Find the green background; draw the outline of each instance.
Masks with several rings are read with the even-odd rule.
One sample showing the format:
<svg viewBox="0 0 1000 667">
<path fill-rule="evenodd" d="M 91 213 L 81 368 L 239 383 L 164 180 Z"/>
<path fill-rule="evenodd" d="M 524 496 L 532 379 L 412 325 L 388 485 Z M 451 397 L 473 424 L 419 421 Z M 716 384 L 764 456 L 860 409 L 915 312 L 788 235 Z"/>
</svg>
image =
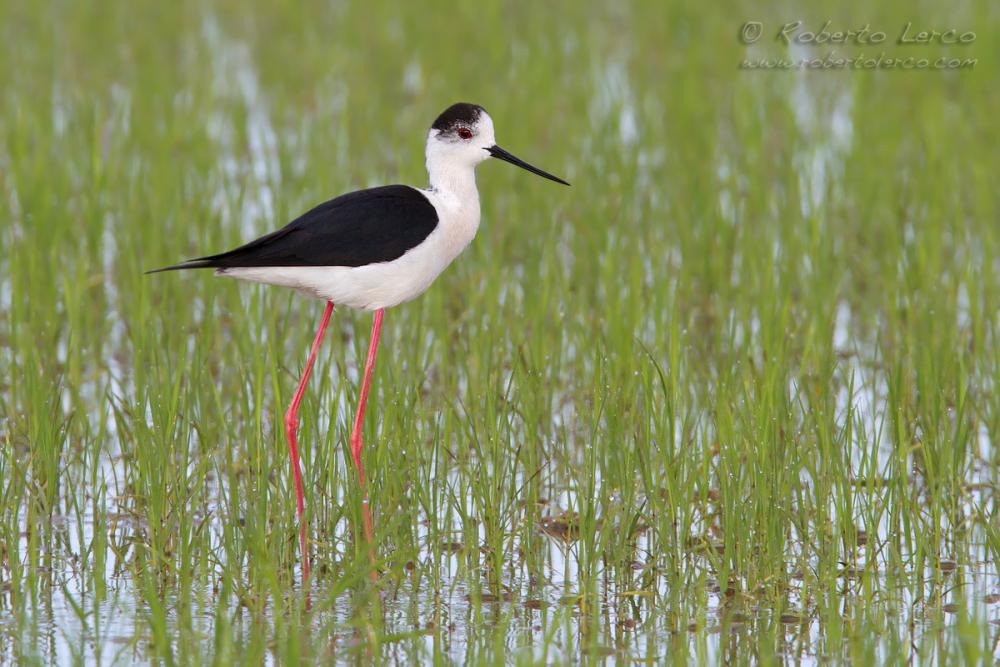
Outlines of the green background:
<svg viewBox="0 0 1000 667">
<path fill-rule="evenodd" d="M 0 13 L 0 658 L 6 660 L 191 663 L 321 660 L 470 662 L 903 660 L 988 661 L 996 649 L 1000 403 L 997 16 L 990 2 L 850 4 L 826 7 L 664 2 L 293 3 L 289 2 L 1 2 Z M 499 145 L 574 183 L 566 189 L 497 162 L 478 168 L 484 222 L 474 243 L 420 300 L 389 311 L 365 429 L 380 579 L 372 586 L 367 549 L 354 536 L 360 509 L 346 444 L 371 315 L 337 309 L 300 415 L 314 576 L 303 591 L 282 419 L 322 307 L 293 293 L 194 273 L 142 276 L 147 269 L 235 246 L 344 191 L 392 181 L 424 185 L 423 139 L 434 116 L 459 99 L 483 104 L 495 120 Z M 876 56 L 972 58 L 975 66 L 950 71 L 743 71 L 742 59 Z M 885 30 L 885 45 L 786 46 L 774 39 L 782 23 Z M 907 20 L 924 29 L 975 30 L 977 40 L 965 46 L 893 44 Z M 765 27 L 756 45 L 741 43 L 741 25 L 755 19 Z"/>
</svg>

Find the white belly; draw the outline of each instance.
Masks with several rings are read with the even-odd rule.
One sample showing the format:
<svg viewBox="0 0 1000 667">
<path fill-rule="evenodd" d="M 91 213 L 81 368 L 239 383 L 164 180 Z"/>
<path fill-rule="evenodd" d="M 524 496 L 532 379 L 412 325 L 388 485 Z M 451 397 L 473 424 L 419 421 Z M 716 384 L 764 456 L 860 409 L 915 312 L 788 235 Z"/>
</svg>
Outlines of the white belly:
<svg viewBox="0 0 1000 667">
<path fill-rule="evenodd" d="M 272 267 L 219 269 L 216 274 L 245 280 L 292 288 L 315 298 L 331 301 L 336 305 L 366 310 L 374 310 L 391 307 L 415 298 L 425 291 L 437 277 L 468 245 L 474 237 L 479 221 L 478 200 L 474 211 L 452 211 L 443 215 L 439 206 L 439 223 L 423 242 L 408 251 L 396 260 L 357 267 Z"/>
</svg>

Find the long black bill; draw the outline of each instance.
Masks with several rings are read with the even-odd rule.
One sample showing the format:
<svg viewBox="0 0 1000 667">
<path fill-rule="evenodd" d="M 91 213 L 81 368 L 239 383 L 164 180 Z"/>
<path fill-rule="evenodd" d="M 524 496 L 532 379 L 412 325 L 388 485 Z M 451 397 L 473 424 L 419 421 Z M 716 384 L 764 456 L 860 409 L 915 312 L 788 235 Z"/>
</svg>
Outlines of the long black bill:
<svg viewBox="0 0 1000 667">
<path fill-rule="evenodd" d="M 522 168 L 530 172 L 550 180 L 569 186 L 568 182 L 542 170 L 520 159 L 496 145 L 485 149 L 494 157 Z"/>
</svg>

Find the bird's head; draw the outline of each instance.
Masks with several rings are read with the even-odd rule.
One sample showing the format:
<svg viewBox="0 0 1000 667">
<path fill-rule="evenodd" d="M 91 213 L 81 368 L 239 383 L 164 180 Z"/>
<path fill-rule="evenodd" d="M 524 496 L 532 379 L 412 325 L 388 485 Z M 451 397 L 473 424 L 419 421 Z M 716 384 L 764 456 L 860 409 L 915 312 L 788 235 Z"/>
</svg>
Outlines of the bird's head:
<svg viewBox="0 0 1000 667">
<path fill-rule="evenodd" d="M 469 103 L 456 103 L 440 114 L 428 132 L 426 152 L 427 163 L 433 179 L 435 170 L 470 169 L 490 157 L 501 159 L 545 178 L 567 185 L 565 181 L 523 161 L 496 145 L 493 121 L 484 108 L 478 105 Z"/>
</svg>

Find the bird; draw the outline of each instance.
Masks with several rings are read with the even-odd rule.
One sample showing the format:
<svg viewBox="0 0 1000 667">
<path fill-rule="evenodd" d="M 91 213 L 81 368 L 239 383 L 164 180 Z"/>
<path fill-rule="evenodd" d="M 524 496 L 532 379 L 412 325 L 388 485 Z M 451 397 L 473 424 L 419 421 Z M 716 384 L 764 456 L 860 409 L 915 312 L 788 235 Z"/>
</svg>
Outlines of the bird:
<svg viewBox="0 0 1000 667">
<path fill-rule="evenodd" d="M 350 453 L 358 476 L 366 541 L 373 544 L 373 532 L 362 463 L 362 425 L 381 335 L 385 310 L 420 296 L 473 240 L 480 225 L 480 203 L 474 168 L 489 158 L 502 160 L 549 180 L 569 186 L 566 181 L 524 161 L 497 145 L 492 117 L 478 104 L 459 102 L 440 112 L 426 134 L 425 161 L 430 186 L 423 188 L 397 184 L 349 192 L 318 205 L 281 228 L 234 249 L 146 272 L 151 273 L 192 269 L 214 269 L 215 275 L 290 288 L 326 303 L 293 398 L 283 417 L 293 477 L 304 582 L 309 576 L 310 560 L 306 537 L 305 501 L 297 437 L 299 407 L 335 305 L 374 312 L 370 339 L 350 441 Z"/>
</svg>

